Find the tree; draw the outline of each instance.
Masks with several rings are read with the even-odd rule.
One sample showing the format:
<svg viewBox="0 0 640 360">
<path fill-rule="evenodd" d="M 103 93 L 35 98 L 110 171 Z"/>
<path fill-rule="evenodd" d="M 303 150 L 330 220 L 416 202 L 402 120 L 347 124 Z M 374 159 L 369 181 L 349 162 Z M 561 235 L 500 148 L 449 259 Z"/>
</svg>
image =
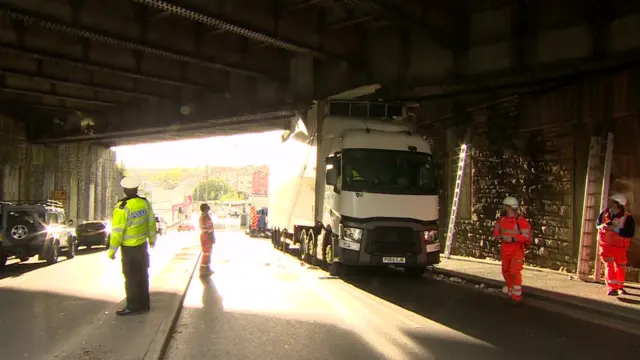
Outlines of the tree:
<svg viewBox="0 0 640 360">
<path fill-rule="evenodd" d="M 217 200 L 221 198 L 225 195 L 231 190 L 229 184 L 225 181 L 221 179 L 209 179 L 211 180 L 199 182 L 195 189 L 194 188 L 193 197 L 195 201 L 203 201 L 207 200 L 212 201 Z M 208 191 L 208 198 L 206 195 Z"/>
</svg>

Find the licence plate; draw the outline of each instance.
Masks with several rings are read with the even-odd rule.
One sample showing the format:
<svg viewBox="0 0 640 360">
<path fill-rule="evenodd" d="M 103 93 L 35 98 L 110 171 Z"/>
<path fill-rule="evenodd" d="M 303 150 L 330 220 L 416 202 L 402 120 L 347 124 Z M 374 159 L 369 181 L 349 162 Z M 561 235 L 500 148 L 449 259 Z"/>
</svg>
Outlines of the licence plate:
<svg viewBox="0 0 640 360">
<path fill-rule="evenodd" d="M 382 259 L 383 263 L 392 264 L 404 264 L 406 261 L 407 260 L 403 257 L 383 257 Z"/>
<path fill-rule="evenodd" d="M 434 243 L 436 244 L 428 244 L 426 247 L 426 251 L 429 252 L 433 252 L 440 251 L 440 244 L 438 243 Z"/>
</svg>

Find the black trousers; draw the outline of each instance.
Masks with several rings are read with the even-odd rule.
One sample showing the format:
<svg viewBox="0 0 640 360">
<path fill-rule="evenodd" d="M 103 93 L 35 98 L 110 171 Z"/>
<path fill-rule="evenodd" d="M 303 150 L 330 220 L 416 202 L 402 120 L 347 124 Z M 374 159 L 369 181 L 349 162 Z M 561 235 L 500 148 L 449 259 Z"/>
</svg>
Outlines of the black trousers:
<svg viewBox="0 0 640 360">
<path fill-rule="evenodd" d="M 125 288 L 127 300 L 127 308 L 132 311 L 150 309 L 149 278 L 148 272 L 149 264 L 149 255 L 147 249 L 147 243 L 142 245 L 131 247 L 122 246 L 122 262 L 123 272 L 125 279 Z"/>
</svg>

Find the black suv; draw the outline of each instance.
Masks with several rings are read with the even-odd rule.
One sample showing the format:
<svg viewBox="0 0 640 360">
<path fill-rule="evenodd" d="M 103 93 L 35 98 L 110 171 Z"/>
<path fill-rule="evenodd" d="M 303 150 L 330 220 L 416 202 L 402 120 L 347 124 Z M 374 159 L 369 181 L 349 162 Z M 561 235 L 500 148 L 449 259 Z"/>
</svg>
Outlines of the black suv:
<svg viewBox="0 0 640 360">
<path fill-rule="evenodd" d="M 12 201 L 0 203 L 0 267 L 4 266 L 8 258 L 13 256 L 21 261 L 25 261 L 34 256 L 38 255 L 38 260 L 46 260 L 48 264 L 55 264 L 61 254 L 68 259 L 75 257 L 76 251 L 75 240 L 66 224 L 64 208 L 60 202 L 48 200 L 41 201 Z"/>
</svg>

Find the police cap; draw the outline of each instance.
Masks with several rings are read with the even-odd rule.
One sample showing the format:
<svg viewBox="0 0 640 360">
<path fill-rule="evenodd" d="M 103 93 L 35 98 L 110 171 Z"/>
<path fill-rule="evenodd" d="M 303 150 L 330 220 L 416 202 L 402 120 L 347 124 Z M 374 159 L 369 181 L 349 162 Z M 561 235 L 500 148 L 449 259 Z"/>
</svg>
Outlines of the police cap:
<svg viewBox="0 0 640 360">
<path fill-rule="evenodd" d="M 126 189 L 135 189 L 139 187 L 141 183 L 140 179 L 136 177 L 130 176 L 122 179 L 120 183 L 121 186 Z"/>
</svg>

